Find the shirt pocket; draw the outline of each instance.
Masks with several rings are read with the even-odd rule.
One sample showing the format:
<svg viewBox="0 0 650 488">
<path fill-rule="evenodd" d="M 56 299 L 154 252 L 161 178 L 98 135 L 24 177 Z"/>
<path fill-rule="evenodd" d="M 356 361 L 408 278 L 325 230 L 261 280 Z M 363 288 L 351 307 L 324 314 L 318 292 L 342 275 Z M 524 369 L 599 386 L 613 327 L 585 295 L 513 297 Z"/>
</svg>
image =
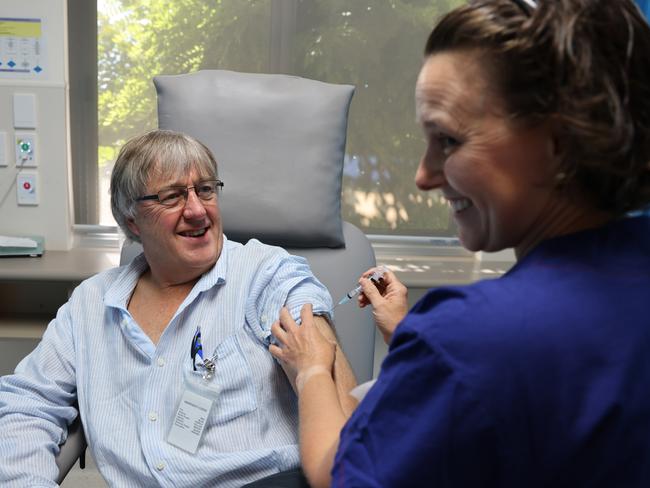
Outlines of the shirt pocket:
<svg viewBox="0 0 650 488">
<path fill-rule="evenodd" d="M 191 360 L 185 370 L 185 381 L 195 392 L 213 400 L 214 402 L 210 416 L 210 422 L 216 424 L 223 423 L 255 410 L 257 406 L 255 384 L 252 371 L 240 345 L 236 335 L 232 335 L 219 344 L 213 353 L 215 366 L 214 375 L 210 380 L 203 379 L 204 368 L 193 371 Z"/>
</svg>

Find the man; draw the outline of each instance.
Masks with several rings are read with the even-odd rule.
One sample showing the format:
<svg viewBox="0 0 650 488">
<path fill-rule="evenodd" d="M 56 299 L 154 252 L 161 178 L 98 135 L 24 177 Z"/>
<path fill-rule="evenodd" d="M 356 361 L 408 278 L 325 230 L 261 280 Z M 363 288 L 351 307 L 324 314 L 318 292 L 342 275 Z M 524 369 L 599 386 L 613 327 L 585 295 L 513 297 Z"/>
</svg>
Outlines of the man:
<svg viewBox="0 0 650 488">
<path fill-rule="evenodd" d="M 310 303 L 322 330 L 335 340 L 327 321 L 332 301 L 326 289 L 312 275 L 305 260 L 254 240 L 244 245 L 230 241 L 223 235 L 217 195 L 221 186 L 214 157 L 203 144 L 181 133 L 156 130 L 130 140 L 119 153 L 111 179 L 111 201 L 114 217 L 127 236 L 143 245 L 143 253 L 127 266 L 109 270 L 83 282 L 51 322 L 38 348 L 19 364 L 14 375 L 0 378 L 0 481 L 3 486 L 55 486 L 56 468 L 53 455 L 65 437 L 66 427 L 75 417 L 77 403 L 90 449 L 103 477 L 111 486 L 236 486 L 298 466 L 296 399 L 289 382 L 268 352 L 271 325 L 285 306 L 296 320 L 303 305 Z M 335 372 L 342 393 L 354 386 L 354 377 L 340 352 Z M 347 395 L 341 394 L 342 405 L 349 405 Z"/>
</svg>

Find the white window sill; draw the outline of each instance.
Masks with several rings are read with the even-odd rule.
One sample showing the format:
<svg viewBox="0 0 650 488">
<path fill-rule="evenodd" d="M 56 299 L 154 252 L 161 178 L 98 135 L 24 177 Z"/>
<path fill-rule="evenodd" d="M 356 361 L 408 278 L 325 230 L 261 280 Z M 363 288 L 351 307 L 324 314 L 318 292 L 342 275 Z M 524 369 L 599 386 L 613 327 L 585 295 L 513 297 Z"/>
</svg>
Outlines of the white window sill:
<svg viewBox="0 0 650 488">
<path fill-rule="evenodd" d="M 377 263 L 388 266 L 408 288 L 429 288 L 435 286 L 465 284 L 486 278 L 495 278 L 505 273 L 514 264 L 514 255 L 509 251 L 494 254 L 469 252 L 460 247 L 455 239 L 439 238 L 421 238 L 378 236 L 369 236 L 375 252 Z M 75 226 L 74 247 L 68 251 L 46 251 L 41 258 L 6 258 L 0 261 L 0 280 L 57 280 L 80 281 L 108 268 L 119 265 L 119 254 L 124 238 L 114 227 L 88 226 Z"/>
<path fill-rule="evenodd" d="M 388 266 L 408 288 L 429 288 L 435 286 L 465 284 L 486 278 L 495 278 L 504 274 L 515 262 L 514 253 L 510 250 L 494 253 L 472 253 L 461 247 L 456 238 L 436 238 L 369 236 L 375 251 L 377 263 Z"/>
</svg>

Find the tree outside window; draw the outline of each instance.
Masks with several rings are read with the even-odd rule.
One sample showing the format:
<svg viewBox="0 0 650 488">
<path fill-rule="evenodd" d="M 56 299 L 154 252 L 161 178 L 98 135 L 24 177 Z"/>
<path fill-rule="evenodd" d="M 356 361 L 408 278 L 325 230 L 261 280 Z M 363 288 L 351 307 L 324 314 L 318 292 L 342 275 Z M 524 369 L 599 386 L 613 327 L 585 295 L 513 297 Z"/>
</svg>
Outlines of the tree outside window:
<svg viewBox="0 0 650 488">
<path fill-rule="evenodd" d="M 424 146 L 423 137 L 415 119 L 413 91 L 426 38 L 437 17 L 463 2 L 459 0 L 370 0 L 350 2 L 341 0 L 98 0 L 98 86 L 100 187 L 103 197 L 100 223 L 109 223 L 107 188 L 110 170 L 118 149 L 131 136 L 157 126 L 155 91 L 151 78 L 160 74 L 179 74 L 204 69 L 225 69 L 248 72 L 281 72 L 329 82 L 356 85 L 350 113 L 343 182 L 343 218 L 364 229 L 368 234 L 455 235 L 446 204 L 437 192 L 419 192 L 412 181 Z"/>
</svg>

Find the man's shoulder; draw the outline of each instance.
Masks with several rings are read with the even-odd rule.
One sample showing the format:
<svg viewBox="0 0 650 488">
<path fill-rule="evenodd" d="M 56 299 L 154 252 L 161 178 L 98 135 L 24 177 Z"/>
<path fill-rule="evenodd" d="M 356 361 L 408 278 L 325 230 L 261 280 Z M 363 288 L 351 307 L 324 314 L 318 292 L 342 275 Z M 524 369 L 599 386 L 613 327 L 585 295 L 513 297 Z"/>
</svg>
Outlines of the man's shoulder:
<svg viewBox="0 0 650 488">
<path fill-rule="evenodd" d="M 245 262 L 258 267 L 264 263 L 279 262 L 286 260 L 303 259 L 292 255 L 282 247 L 266 244 L 256 239 L 251 239 L 244 244 L 234 241 L 226 240 L 224 244 L 224 255 L 229 262 Z"/>
<path fill-rule="evenodd" d="M 111 288 L 117 286 L 132 286 L 125 282 L 137 281 L 137 277 L 141 272 L 134 263 L 129 263 L 102 271 L 82 281 L 75 289 L 73 295 L 74 298 L 79 298 L 85 301 L 91 298 L 102 300 Z"/>
<path fill-rule="evenodd" d="M 124 271 L 129 266 L 128 264 L 107 269 L 96 274 L 82 281 L 77 287 L 78 290 L 95 290 L 109 287 Z"/>
</svg>

